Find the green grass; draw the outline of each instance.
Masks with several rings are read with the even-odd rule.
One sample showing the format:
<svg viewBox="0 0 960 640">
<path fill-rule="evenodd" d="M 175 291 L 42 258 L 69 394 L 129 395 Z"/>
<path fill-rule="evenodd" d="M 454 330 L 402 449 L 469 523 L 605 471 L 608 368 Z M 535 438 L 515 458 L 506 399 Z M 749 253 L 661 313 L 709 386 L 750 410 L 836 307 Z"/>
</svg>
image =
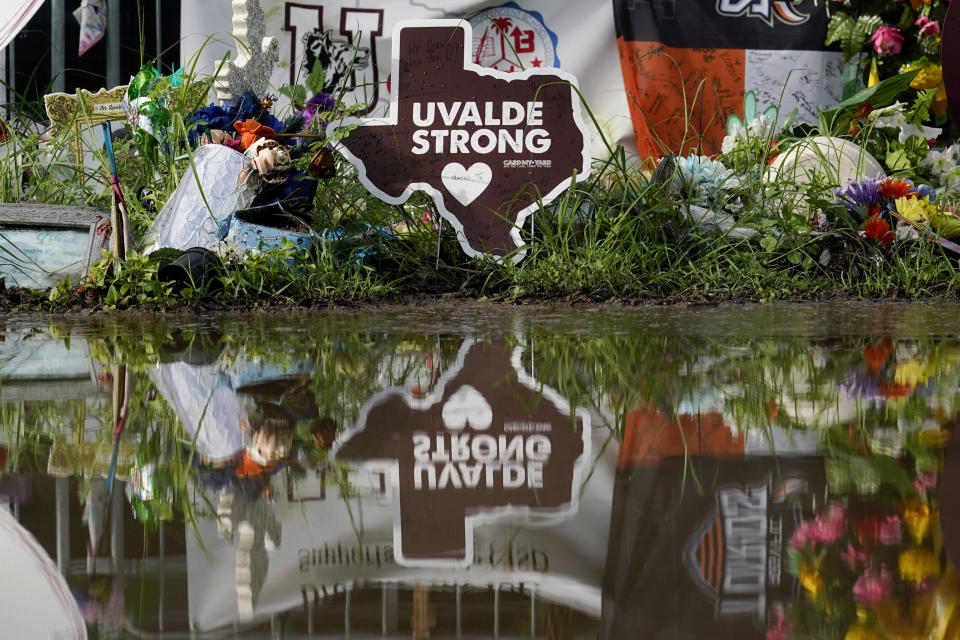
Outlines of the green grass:
<svg viewBox="0 0 960 640">
<path fill-rule="evenodd" d="M 338 157 L 338 177 L 319 183 L 312 224 L 317 233 L 334 230 L 340 238 L 323 242 L 311 255 L 298 255 L 288 246 L 227 263 L 215 283 L 178 291 L 157 279 L 157 263 L 134 254 L 108 268 L 106 261 L 95 267 L 86 283 L 65 283 L 50 292 L 46 302 L 28 295 L 6 305 L 121 309 L 142 306 L 169 308 L 197 302 L 226 306 L 317 305 L 406 296 L 450 293 L 507 301 L 553 299 L 642 302 L 646 301 L 807 300 L 830 296 L 858 298 L 905 298 L 954 297 L 960 286 L 956 260 L 928 240 L 899 241 L 887 252 L 860 238 L 852 221 L 831 200 L 830 183 L 805 185 L 762 181 L 768 150 L 746 160 L 734 158 L 743 183 L 714 202 L 714 208 L 737 199 L 736 225 L 755 233 L 749 239 L 696 225 L 687 214 L 688 204 L 704 204 L 668 185 L 651 181 L 636 168 L 651 159 L 631 158 L 617 146 L 606 160 L 596 159 L 590 177 L 535 214 L 533 223 L 521 229 L 528 257 L 519 264 L 467 258 L 460 250 L 449 224 L 439 222 L 430 199 L 419 193 L 402 206 L 390 206 L 373 198 L 360 184 L 352 167 Z M 24 110 L 24 117 L 9 123 L 13 136 L 0 151 L 0 199 L 109 206 L 109 192 L 103 172 L 89 171 L 84 183 L 69 179 L 72 159 L 66 138 L 47 143 L 28 128 L 27 116 L 39 116 Z M 192 163 L 192 150 L 185 143 L 188 111 L 172 112 L 172 152 L 143 156 L 130 141 L 118 141 L 117 152 L 122 189 L 127 196 L 135 238 L 141 236 Z M 836 221 L 832 232 L 812 235 L 809 220 L 820 210 Z M 147 199 L 136 198 L 143 188 L 153 194 Z M 433 211 L 433 224 L 421 219 Z"/>
</svg>

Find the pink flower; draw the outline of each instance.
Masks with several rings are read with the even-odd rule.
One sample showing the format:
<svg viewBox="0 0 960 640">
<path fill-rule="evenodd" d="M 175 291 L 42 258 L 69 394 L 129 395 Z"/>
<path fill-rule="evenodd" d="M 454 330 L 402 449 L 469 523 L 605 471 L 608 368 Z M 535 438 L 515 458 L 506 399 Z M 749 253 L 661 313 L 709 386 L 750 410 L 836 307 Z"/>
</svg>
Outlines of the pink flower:
<svg viewBox="0 0 960 640">
<path fill-rule="evenodd" d="M 809 542 L 811 543 L 815 541 L 815 536 L 814 532 L 816 524 L 814 521 L 807 521 L 801 523 L 794 531 L 789 542 L 790 547 L 798 550 L 802 549 Z"/>
<path fill-rule="evenodd" d="M 830 504 L 826 513 L 818 515 L 814 522 L 814 536 L 817 542 L 827 544 L 831 544 L 840 538 L 846 532 L 846 515 L 841 503 L 835 501 Z"/>
<path fill-rule="evenodd" d="M 925 16 L 922 16 L 915 21 L 915 25 L 920 27 L 920 35 L 934 35 L 939 34 L 941 30 L 939 22 L 936 20 L 932 20 Z"/>
<path fill-rule="evenodd" d="M 902 536 L 902 521 L 898 515 L 893 514 L 885 517 L 880 524 L 878 538 L 880 544 L 888 546 L 901 544 Z"/>
<path fill-rule="evenodd" d="M 856 570 L 858 566 L 860 566 L 867 561 L 869 555 L 865 550 L 856 548 L 852 543 L 848 543 L 847 549 L 841 554 L 841 558 L 844 563 L 851 571 Z"/>
<path fill-rule="evenodd" d="M 881 26 L 875 31 L 870 40 L 877 54 L 881 56 L 895 55 L 901 52 L 904 38 L 899 29 L 891 27 Z"/>
<path fill-rule="evenodd" d="M 937 475 L 936 471 L 919 471 L 915 479 L 915 486 L 917 489 L 918 493 L 923 494 L 927 489 L 936 487 L 937 481 Z"/>
<path fill-rule="evenodd" d="M 866 570 L 857 580 L 854 586 L 853 590 L 855 598 L 860 604 L 873 604 L 882 601 L 891 593 L 893 585 L 893 577 L 884 566 L 879 572 L 874 569 Z"/>
</svg>

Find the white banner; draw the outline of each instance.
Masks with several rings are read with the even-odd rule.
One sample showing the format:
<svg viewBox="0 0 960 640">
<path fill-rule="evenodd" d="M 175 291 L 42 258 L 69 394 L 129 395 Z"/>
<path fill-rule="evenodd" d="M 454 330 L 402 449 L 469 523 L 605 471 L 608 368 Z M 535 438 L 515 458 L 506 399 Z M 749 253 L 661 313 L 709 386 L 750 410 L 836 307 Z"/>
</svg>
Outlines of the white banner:
<svg viewBox="0 0 960 640">
<path fill-rule="evenodd" d="M 324 89 L 328 94 L 346 90 L 350 102 L 372 103 L 371 117 L 386 114 L 389 102 L 392 28 L 400 20 L 431 18 L 466 18 L 474 29 L 473 56 L 475 63 L 509 72 L 520 68 L 557 67 L 576 76 L 588 107 L 610 145 L 623 144 L 634 150 L 633 131 L 620 69 L 612 10 L 608 3 L 561 1 L 478 2 L 474 0 L 357 0 L 350 2 L 330 0 L 262 0 L 267 36 L 279 39 L 279 58 L 270 80 L 276 94 L 284 84 L 304 84 L 308 69 L 318 60 L 325 69 Z M 207 0 L 203 2 L 181 2 L 181 59 L 188 70 L 195 54 L 198 72 L 212 74 L 227 51 L 235 61 L 236 53 L 231 31 L 232 6 L 229 0 Z M 595 157 L 605 157 L 608 152 L 590 118 L 586 119 L 592 134 L 591 152 Z"/>
<path fill-rule="evenodd" d="M 289 480 L 285 474 L 273 476 L 273 505 L 261 498 L 251 500 L 241 492 L 208 492 L 207 498 L 221 516 L 220 523 L 204 518 L 197 523 L 197 533 L 187 530 L 188 588 L 191 628 L 198 632 L 259 620 L 309 604 L 322 606 L 325 599 L 349 590 L 389 583 L 398 585 L 495 586 L 536 592 L 536 597 L 559 603 L 599 619 L 601 608 L 601 595 L 618 448 L 608 428 L 592 429 L 591 458 L 585 462 L 590 474 L 576 490 L 580 491 L 577 512 L 544 527 L 502 522 L 476 525 L 473 535 L 473 557 L 469 566 L 402 567 L 395 552 L 395 510 L 388 480 L 377 466 L 361 465 L 348 479 L 353 496 L 346 500 L 333 473 L 311 472 L 301 480 Z"/>
</svg>

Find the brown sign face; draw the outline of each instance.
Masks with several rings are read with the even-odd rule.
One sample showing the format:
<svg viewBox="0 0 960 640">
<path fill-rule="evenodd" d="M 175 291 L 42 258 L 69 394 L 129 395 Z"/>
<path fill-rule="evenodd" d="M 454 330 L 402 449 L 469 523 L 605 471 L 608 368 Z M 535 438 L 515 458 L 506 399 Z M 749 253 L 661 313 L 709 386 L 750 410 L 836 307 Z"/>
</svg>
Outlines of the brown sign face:
<svg viewBox="0 0 960 640">
<path fill-rule="evenodd" d="M 344 126 L 358 125 L 344 140 L 340 151 L 358 169 L 360 181 L 375 195 L 390 204 L 403 204 L 416 189 L 431 193 L 442 216 L 455 227 L 462 248 L 471 257 L 487 253 L 500 258 L 521 245 L 520 229 L 526 217 L 538 208 L 537 198 L 549 202 L 571 185 L 574 172 L 578 181 L 586 178 L 589 171 L 588 136 L 581 120 L 574 77 L 556 69 L 533 69 L 509 74 L 472 63 L 465 42 L 472 42 L 470 23 L 456 19 L 399 22 L 393 33 L 392 99 L 389 117 L 343 121 Z M 524 256 L 519 251 L 510 257 L 517 262 Z"/>
<path fill-rule="evenodd" d="M 367 462 L 368 467 L 386 466 L 393 485 L 395 555 L 400 564 L 467 566 L 473 561 L 473 527 L 480 523 L 506 520 L 535 525 L 553 524 L 575 513 L 582 467 L 589 456 L 590 415 L 585 410 L 571 417 L 568 406 L 556 392 L 540 385 L 522 370 L 521 351 L 502 342 L 476 343 L 467 340 L 461 348 L 457 364 L 442 378 L 435 393 L 419 399 L 403 388 L 390 389 L 375 396 L 366 405 L 356 428 L 343 435 L 332 451 L 337 459 Z"/>
</svg>

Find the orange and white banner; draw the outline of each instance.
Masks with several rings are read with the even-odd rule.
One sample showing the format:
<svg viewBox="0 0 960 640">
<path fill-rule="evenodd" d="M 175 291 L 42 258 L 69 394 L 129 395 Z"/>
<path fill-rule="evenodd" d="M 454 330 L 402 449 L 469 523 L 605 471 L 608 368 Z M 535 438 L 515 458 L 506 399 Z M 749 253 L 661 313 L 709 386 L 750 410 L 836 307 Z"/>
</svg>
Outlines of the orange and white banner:
<svg viewBox="0 0 960 640">
<path fill-rule="evenodd" d="M 613 0 L 620 58 L 640 155 L 659 155 L 667 151 L 687 153 L 698 149 L 709 155 L 719 152 L 729 114 L 742 114 L 744 94 L 753 90 L 761 109 L 778 105 L 781 118 L 797 108 L 799 121 L 816 122 L 816 110 L 830 105 L 841 99 L 842 54 L 824 48 L 829 2 L 814 0 Z"/>
</svg>

